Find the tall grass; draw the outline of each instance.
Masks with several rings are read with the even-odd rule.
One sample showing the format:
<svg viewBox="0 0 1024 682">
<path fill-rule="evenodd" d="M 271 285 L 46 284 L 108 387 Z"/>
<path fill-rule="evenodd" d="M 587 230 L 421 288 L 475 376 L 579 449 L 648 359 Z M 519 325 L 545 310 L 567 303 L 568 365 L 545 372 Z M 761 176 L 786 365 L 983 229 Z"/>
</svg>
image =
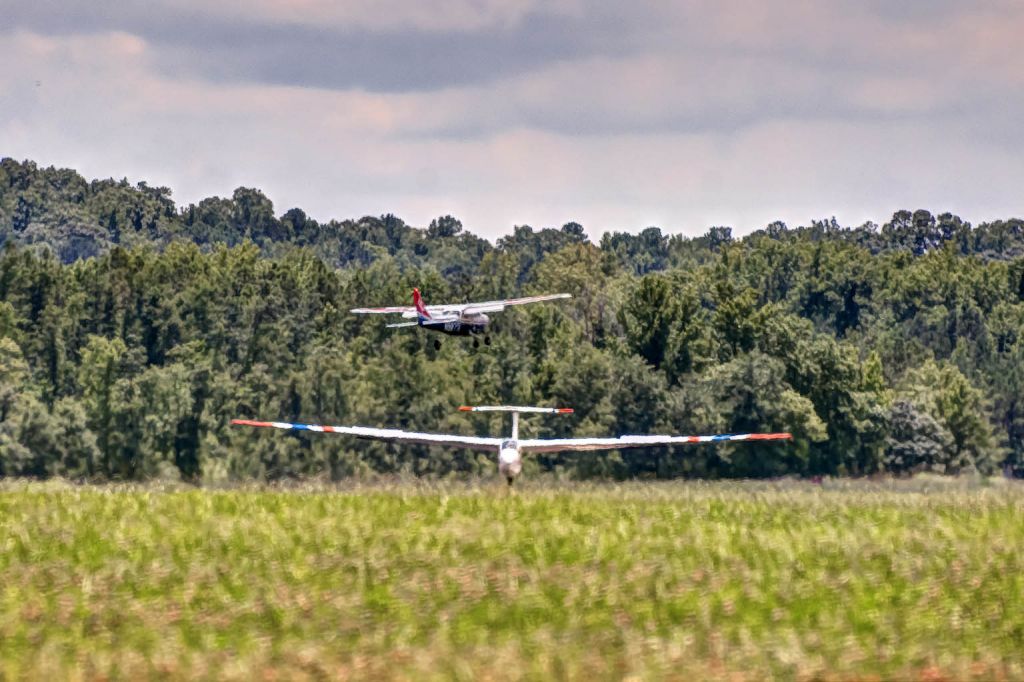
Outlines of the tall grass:
<svg viewBox="0 0 1024 682">
<path fill-rule="evenodd" d="M 1010 484 L 990 487 L 930 480 L 903 484 L 671 484 L 563 487 L 537 484 L 511 495 L 492 485 L 399 485 L 368 488 L 216 491 L 12 484 L 0 487 L 0 677 L 62 678 L 211 677 L 240 679 L 349 677 L 460 678 L 765 678 L 1024 678 L 1024 490 Z"/>
</svg>

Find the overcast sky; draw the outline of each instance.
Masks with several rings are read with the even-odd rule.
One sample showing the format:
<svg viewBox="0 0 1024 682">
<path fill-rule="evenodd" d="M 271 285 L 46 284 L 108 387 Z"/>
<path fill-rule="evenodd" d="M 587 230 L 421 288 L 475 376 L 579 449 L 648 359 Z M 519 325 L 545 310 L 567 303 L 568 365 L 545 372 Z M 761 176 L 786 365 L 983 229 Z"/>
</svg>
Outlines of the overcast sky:
<svg viewBox="0 0 1024 682">
<path fill-rule="evenodd" d="M 581 0 L 0 0 L 0 155 L 75 168 L 88 177 L 121 177 L 169 186 L 179 204 L 230 193 L 239 185 L 260 187 L 272 199 L 279 214 L 296 205 L 320 220 L 395 213 L 415 226 L 450 212 L 475 233 L 494 239 L 522 223 L 541 228 L 579 220 L 594 238 L 609 230 L 636 231 L 653 224 L 673 233 L 701 234 L 711 225 L 729 225 L 742 234 L 780 218 L 793 226 L 833 215 L 842 223 L 883 222 L 898 208 L 952 211 L 973 222 L 1024 215 L 1024 3 L 1014 0 L 881 0 L 592 2 Z"/>
</svg>

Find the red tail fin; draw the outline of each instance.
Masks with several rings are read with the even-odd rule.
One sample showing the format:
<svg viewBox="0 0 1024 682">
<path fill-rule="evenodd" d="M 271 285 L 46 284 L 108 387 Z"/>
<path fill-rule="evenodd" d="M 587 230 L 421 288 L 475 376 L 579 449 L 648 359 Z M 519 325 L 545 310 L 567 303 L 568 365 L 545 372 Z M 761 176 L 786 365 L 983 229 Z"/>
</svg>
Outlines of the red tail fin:
<svg viewBox="0 0 1024 682">
<path fill-rule="evenodd" d="M 430 319 L 431 317 L 426 308 L 418 288 L 413 288 L 413 302 L 418 314 L 423 318 Z"/>
</svg>

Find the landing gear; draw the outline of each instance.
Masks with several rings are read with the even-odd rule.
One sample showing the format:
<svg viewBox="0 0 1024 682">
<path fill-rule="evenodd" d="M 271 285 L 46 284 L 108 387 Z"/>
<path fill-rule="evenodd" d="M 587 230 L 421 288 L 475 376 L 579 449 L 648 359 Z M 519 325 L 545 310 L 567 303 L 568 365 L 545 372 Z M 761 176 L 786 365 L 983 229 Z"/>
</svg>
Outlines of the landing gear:
<svg viewBox="0 0 1024 682">
<path fill-rule="evenodd" d="M 441 348 L 441 342 L 438 338 L 433 341 L 434 349 L 439 351 Z"/>
<path fill-rule="evenodd" d="M 515 478 L 516 477 L 510 476 L 508 477 L 507 478 L 507 484 L 509 489 L 511 489 L 513 485 Z"/>
<path fill-rule="evenodd" d="M 479 346 L 480 344 L 478 339 L 474 337 L 473 342 L 473 348 L 475 349 L 479 348 Z"/>
<path fill-rule="evenodd" d="M 488 335 L 484 337 L 484 343 L 487 347 L 491 345 L 491 339 L 489 335 Z"/>
</svg>

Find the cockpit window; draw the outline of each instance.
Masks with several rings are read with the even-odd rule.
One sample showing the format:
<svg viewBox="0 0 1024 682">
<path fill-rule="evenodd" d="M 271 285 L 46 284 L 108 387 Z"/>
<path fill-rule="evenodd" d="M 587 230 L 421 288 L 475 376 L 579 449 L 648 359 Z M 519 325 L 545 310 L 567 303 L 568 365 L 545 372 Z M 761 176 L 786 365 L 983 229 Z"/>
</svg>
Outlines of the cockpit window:
<svg viewBox="0 0 1024 682">
<path fill-rule="evenodd" d="M 517 440 L 508 439 L 501 443 L 501 449 L 517 449 Z"/>
</svg>

